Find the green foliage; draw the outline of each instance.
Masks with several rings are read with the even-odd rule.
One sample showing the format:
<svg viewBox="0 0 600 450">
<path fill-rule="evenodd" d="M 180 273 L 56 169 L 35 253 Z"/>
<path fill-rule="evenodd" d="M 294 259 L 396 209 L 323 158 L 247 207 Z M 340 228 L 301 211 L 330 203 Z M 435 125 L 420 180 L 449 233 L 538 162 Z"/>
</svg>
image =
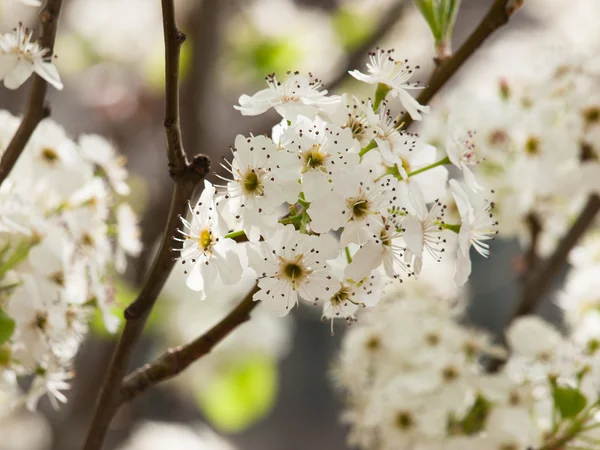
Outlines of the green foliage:
<svg viewBox="0 0 600 450">
<path fill-rule="evenodd" d="M 265 416 L 273 407 L 276 396 L 278 382 L 277 375 L 277 365 L 275 359 L 262 355 L 254 355 L 236 363 L 230 366 L 209 384 L 196 392 L 199 405 L 212 425 L 225 432 L 240 432 Z"/>
<path fill-rule="evenodd" d="M 15 326 L 15 321 L 6 314 L 3 309 L 0 309 L 0 345 L 4 343 L 9 340 L 14 332 Z"/>
<path fill-rule="evenodd" d="M 484 429 L 485 423 L 490 411 L 491 403 L 482 396 L 478 395 L 473 404 L 469 410 L 461 420 L 457 419 L 454 417 L 450 417 L 448 425 L 448 432 L 452 435 L 472 435 L 478 433 Z"/>
<path fill-rule="evenodd" d="M 375 28 L 375 24 L 372 17 L 360 13 L 349 8 L 341 7 L 332 16 L 332 23 L 333 29 L 341 45 L 348 51 L 352 51 L 359 47 L 362 43 L 366 41 L 373 32 Z"/>
<path fill-rule="evenodd" d="M 426 21 L 437 44 L 450 39 L 460 4 L 460 0 L 414 0 L 417 7 Z"/>
<path fill-rule="evenodd" d="M 262 79 L 266 73 L 284 73 L 291 67 L 295 66 L 297 60 L 301 57 L 300 52 L 295 43 L 290 39 L 258 36 L 253 35 L 248 39 L 243 39 L 237 40 L 232 46 L 232 60 L 236 68 L 240 72 L 249 72 L 254 73 L 255 77 Z"/>
<path fill-rule="evenodd" d="M 587 404 L 587 398 L 576 388 L 568 386 L 559 386 L 554 380 L 552 383 L 552 391 L 554 402 L 554 407 L 560 414 L 563 419 L 571 419 L 577 416 L 582 411 L 583 411 Z"/>
</svg>

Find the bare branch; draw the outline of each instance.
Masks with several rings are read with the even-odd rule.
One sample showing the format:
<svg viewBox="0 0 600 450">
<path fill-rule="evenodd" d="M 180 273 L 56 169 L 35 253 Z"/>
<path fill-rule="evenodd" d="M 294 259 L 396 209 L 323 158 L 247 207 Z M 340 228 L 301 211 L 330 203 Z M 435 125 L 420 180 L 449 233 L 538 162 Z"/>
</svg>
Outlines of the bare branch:
<svg viewBox="0 0 600 450">
<path fill-rule="evenodd" d="M 179 110 L 179 79 L 180 49 L 186 38 L 185 34 L 178 29 L 176 24 L 175 17 L 174 2 L 171 0 L 162 0 L 163 25 L 165 48 L 165 119 L 164 124 L 167 137 L 167 154 L 169 162 L 169 166 L 171 174 L 184 170 L 187 164 L 185 153 L 183 146 L 180 127 Z"/>
<path fill-rule="evenodd" d="M 175 263 L 171 251 L 171 238 L 179 224 L 179 218 L 186 213 L 188 200 L 193 195 L 195 188 L 208 172 L 210 164 L 209 159 L 202 155 L 197 156 L 190 165 L 187 161 L 182 143 L 179 121 L 178 79 L 180 47 L 186 37 L 176 28 L 174 12 L 173 0 L 162 0 L 165 43 L 166 75 L 165 110 L 165 127 L 170 174 L 175 184 L 170 209 L 159 250 L 140 293 L 135 301 L 125 311 L 126 323 L 107 371 L 96 405 L 94 414 L 84 446 L 84 450 L 99 450 L 102 446 L 110 422 L 122 402 L 120 387 L 132 354 L 139 340 L 149 315 Z"/>
<path fill-rule="evenodd" d="M 193 341 L 185 345 L 170 349 L 154 361 L 138 369 L 124 379 L 121 389 L 121 402 L 128 402 L 157 384 L 176 376 L 194 362 L 207 354 L 221 341 L 240 325 L 249 320 L 251 312 L 257 304 L 252 298 L 259 288 L 255 287 L 236 308 L 232 310 L 229 314 L 207 332 Z"/>
<path fill-rule="evenodd" d="M 32 77 L 32 83 L 25 111 L 20 124 L 16 132 L 1 158 L 0 163 L 0 186 L 8 176 L 40 121 L 50 115 L 50 108 L 45 103 L 48 83 L 35 72 Z M 49 49 L 49 54 L 53 53 L 54 44 L 58 26 L 58 21 L 60 12 L 62 5 L 62 0 L 48 0 L 46 5 L 40 13 L 39 18 L 41 25 L 41 35 L 39 40 L 41 47 Z"/>
</svg>

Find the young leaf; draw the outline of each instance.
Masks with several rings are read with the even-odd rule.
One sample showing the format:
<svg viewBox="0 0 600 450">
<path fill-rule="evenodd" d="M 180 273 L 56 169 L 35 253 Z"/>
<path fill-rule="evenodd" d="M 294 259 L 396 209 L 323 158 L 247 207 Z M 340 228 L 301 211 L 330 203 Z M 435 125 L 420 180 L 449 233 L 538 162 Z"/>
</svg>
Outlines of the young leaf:
<svg viewBox="0 0 600 450">
<path fill-rule="evenodd" d="M 13 333 L 15 328 L 15 324 L 14 320 L 7 315 L 4 310 L 0 309 L 0 345 L 7 341 L 11 337 Z"/>
<path fill-rule="evenodd" d="M 569 386 L 560 386 L 553 382 L 553 396 L 555 408 L 558 410 L 563 419 L 569 419 L 576 416 L 586 407 L 587 401 L 586 397 L 577 389 Z"/>
</svg>

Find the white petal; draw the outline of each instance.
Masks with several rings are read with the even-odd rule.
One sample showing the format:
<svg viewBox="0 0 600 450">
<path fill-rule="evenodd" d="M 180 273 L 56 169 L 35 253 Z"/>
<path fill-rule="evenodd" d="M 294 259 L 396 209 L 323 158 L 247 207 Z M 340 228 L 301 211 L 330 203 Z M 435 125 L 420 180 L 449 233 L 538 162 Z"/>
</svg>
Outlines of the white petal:
<svg viewBox="0 0 600 450">
<path fill-rule="evenodd" d="M 12 71 L 5 76 L 4 81 L 5 86 L 9 89 L 17 89 L 30 77 L 33 72 L 33 66 L 30 64 L 20 59 L 14 67 Z"/>
<path fill-rule="evenodd" d="M 63 85 L 60 79 L 60 76 L 57 69 L 52 63 L 47 62 L 35 63 L 35 72 L 42 78 L 52 85 L 58 90 L 63 90 Z"/>
</svg>

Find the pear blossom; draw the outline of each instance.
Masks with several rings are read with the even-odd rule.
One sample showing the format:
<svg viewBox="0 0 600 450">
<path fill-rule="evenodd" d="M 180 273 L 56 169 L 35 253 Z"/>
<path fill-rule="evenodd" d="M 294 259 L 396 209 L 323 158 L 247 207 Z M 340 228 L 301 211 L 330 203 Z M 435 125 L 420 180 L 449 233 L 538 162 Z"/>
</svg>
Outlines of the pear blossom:
<svg viewBox="0 0 600 450">
<path fill-rule="evenodd" d="M 34 72 L 49 83 L 59 90 L 63 88 L 58 71 L 50 60 L 52 55 L 49 55 L 49 50 L 40 46 L 38 42 L 31 42 L 32 35 L 32 31 L 25 28 L 20 24 L 11 32 L 0 36 L 0 79 L 4 79 L 4 85 L 9 89 L 18 89 Z"/>
<path fill-rule="evenodd" d="M 349 71 L 349 74 L 360 81 L 370 84 L 383 84 L 392 90 L 393 94 L 397 95 L 401 101 L 402 105 L 414 120 L 421 120 L 422 117 L 420 112 L 429 113 L 429 106 L 422 106 L 406 91 L 423 88 L 417 83 L 408 83 L 419 66 L 411 67 L 407 60 L 401 61 L 395 60 L 392 56 L 394 50 L 377 49 L 376 51 L 369 53 L 369 63 L 367 63 L 368 75 L 356 70 Z"/>
<path fill-rule="evenodd" d="M 454 125 L 448 135 L 445 149 L 451 163 L 462 170 L 466 185 L 475 192 L 479 192 L 483 189 L 477 181 L 475 176 L 469 167 L 480 163 L 476 156 L 477 150 L 477 145 L 474 139 L 476 134 L 472 131 L 465 131 L 457 125 Z"/>
<path fill-rule="evenodd" d="M 241 277 L 242 269 L 239 258 L 235 250 L 236 244 L 233 239 L 225 238 L 226 230 L 217 212 L 217 207 L 214 199 L 216 190 L 211 183 L 205 180 L 204 189 L 195 208 L 190 207 L 191 221 L 181 218 L 185 231 L 178 230 L 182 237 L 173 237 L 174 240 L 182 243 L 182 248 L 176 250 L 180 252 L 181 263 L 191 265 L 186 282 L 189 288 L 200 292 L 200 299 L 205 300 L 206 292 L 218 277 L 222 282 L 229 285 L 238 282 Z"/>
<path fill-rule="evenodd" d="M 365 112 L 364 103 L 357 98 L 344 93 L 340 97 L 340 102 L 330 105 L 323 106 L 323 116 L 327 117 L 329 122 L 343 129 L 348 129 L 352 132 L 352 137 L 356 140 L 361 147 L 367 144 L 371 138 L 370 134 L 369 123 Z"/>
<path fill-rule="evenodd" d="M 126 264 L 126 255 L 133 257 L 139 256 L 142 250 L 142 244 L 140 240 L 140 231 L 138 225 L 138 220 L 132 208 L 125 202 L 118 206 L 116 211 L 117 227 L 117 236 L 118 244 L 117 248 L 115 266 L 119 272 L 124 272 Z"/>
<path fill-rule="evenodd" d="M 341 99 L 337 96 L 327 96 L 327 90 L 320 90 L 322 84 L 320 80 L 303 76 L 296 72 L 288 72 L 280 82 L 273 73 L 265 78 L 269 88 L 257 92 L 254 96 L 242 95 L 239 99 L 240 106 L 233 106 L 244 115 L 259 115 L 273 107 L 285 120 L 294 120 L 300 115 L 312 118 L 319 112 L 321 107 L 338 103 Z"/>
<path fill-rule="evenodd" d="M 338 251 L 338 245 L 332 237 L 326 235 L 316 236 L 310 236 L 297 233 L 292 225 L 279 227 L 273 236 L 266 242 L 260 242 L 247 248 L 249 264 L 257 274 L 259 291 L 253 297 L 255 301 L 260 301 L 275 314 L 282 316 L 287 315 L 293 307 L 297 305 L 300 297 L 311 303 L 316 303 L 330 299 L 333 294 L 339 290 L 339 281 L 332 276 L 327 260 L 336 258 Z"/>
<path fill-rule="evenodd" d="M 463 186 L 455 180 L 450 180 L 449 184 L 459 212 L 462 222 L 459 233 L 459 243 L 458 256 L 456 264 L 455 284 L 459 286 L 465 283 L 471 271 L 471 263 L 469 253 L 471 246 L 484 257 L 488 257 L 490 253 L 490 248 L 486 241 L 494 238 L 497 233 L 495 229 L 497 223 L 493 218 L 491 211 L 493 204 L 486 201 L 479 197 L 469 196 Z"/>
<path fill-rule="evenodd" d="M 227 185 L 223 195 L 227 201 L 227 206 L 234 217 L 242 223 L 242 227 L 250 241 L 257 242 L 263 229 L 274 229 L 277 222 L 274 209 L 284 202 L 294 203 L 298 197 L 300 190 L 298 179 L 300 175 L 296 162 L 297 158 L 291 153 L 285 150 L 278 150 L 274 142 L 265 136 L 258 136 L 247 138 L 239 134 L 236 139 L 232 162 L 224 166 L 231 175 L 232 179 L 226 179 Z"/>
<path fill-rule="evenodd" d="M 79 146 L 81 150 L 81 155 L 88 161 L 96 165 L 104 171 L 111 185 L 117 194 L 122 195 L 128 195 L 130 191 L 129 187 L 125 181 L 127 177 L 127 170 L 123 167 L 126 161 L 124 157 L 117 154 L 114 148 L 106 139 L 98 135 L 88 134 L 79 136 Z"/>
<path fill-rule="evenodd" d="M 288 128 L 284 134 L 281 143 L 286 149 L 297 157 L 298 170 L 301 174 L 302 190 L 307 201 L 312 201 L 332 190 L 345 190 L 347 186 L 347 172 L 354 170 L 359 163 L 359 156 L 350 130 L 336 127 L 318 118 L 313 121 L 303 118 L 299 118 L 293 127 Z"/>
</svg>

